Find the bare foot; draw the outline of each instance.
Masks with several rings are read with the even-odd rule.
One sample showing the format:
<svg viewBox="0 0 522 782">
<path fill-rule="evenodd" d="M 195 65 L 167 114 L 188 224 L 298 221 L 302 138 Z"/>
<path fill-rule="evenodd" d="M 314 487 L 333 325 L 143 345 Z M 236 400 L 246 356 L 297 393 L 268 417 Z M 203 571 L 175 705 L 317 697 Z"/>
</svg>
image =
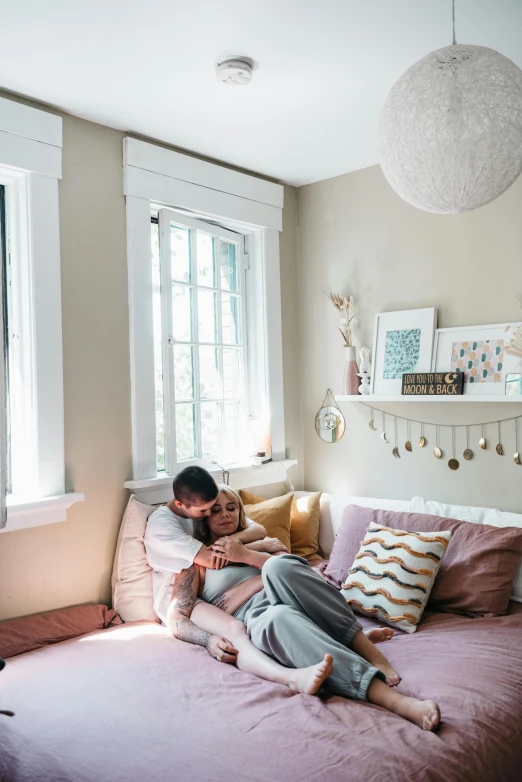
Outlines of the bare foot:
<svg viewBox="0 0 522 782">
<path fill-rule="evenodd" d="M 288 684 L 291 689 L 306 694 L 313 695 L 317 693 L 324 682 L 333 673 L 333 656 L 330 654 L 326 654 L 322 662 L 306 668 L 296 669 L 292 671 L 292 677 Z"/>
<path fill-rule="evenodd" d="M 395 687 L 400 683 L 401 677 L 395 670 L 385 656 L 381 653 L 377 647 L 373 646 L 367 655 L 366 658 L 371 665 L 379 669 L 386 676 L 386 684 L 390 687 Z"/>
<path fill-rule="evenodd" d="M 423 701 L 412 698 L 407 698 L 408 703 L 404 710 L 403 716 L 424 730 L 429 731 L 434 731 L 439 727 L 441 719 L 440 707 L 432 700 L 427 700 Z"/>
<path fill-rule="evenodd" d="M 374 644 L 391 640 L 394 634 L 394 630 L 391 628 L 375 628 L 363 632 L 369 640 Z"/>
</svg>

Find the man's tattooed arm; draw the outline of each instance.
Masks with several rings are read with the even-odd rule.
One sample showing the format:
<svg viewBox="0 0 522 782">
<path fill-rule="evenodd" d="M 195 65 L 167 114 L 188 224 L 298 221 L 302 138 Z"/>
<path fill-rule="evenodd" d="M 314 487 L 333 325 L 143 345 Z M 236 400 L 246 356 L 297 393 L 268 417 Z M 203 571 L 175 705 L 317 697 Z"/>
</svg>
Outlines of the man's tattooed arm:
<svg viewBox="0 0 522 782">
<path fill-rule="evenodd" d="M 190 619 L 193 608 L 196 601 L 199 582 L 199 576 L 196 568 L 194 565 L 176 575 L 173 588 L 173 592 L 168 614 L 168 627 L 173 636 L 181 640 L 207 648 L 212 637 L 212 634 L 196 626 Z"/>
</svg>

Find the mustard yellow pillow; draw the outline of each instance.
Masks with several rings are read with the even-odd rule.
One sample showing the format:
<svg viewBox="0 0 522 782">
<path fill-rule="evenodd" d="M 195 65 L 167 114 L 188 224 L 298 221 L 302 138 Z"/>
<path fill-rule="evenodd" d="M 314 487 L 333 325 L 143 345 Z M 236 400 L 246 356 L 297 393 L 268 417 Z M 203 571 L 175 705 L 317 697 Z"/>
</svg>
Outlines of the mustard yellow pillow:
<svg viewBox="0 0 522 782">
<path fill-rule="evenodd" d="M 290 550 L 291 545 L 290 540 L 290 533 L 291 513 L 293 496 L 292 494 L 268 500 L 260 498 L 246 492 L 240 492 L 241 498 L 244 504 L 246 516 L 250 519 L 264 526 L 269 537 L 276 537 Z"/>
<path fill-rule="evenodd" d="M 290 521 L 290 545 L 276 533 L 270 532 L 266 524 L 267 532 L 271 537 L 278 537 L 289 549 L 292 553 L 305 558 L 311 561 L 321 559 L 318 553 L 319 543 L 320 501 L 322 491 L 315 494 L 296 499 L 292 494 L 277 498 L 279 500 L 292 497 L 292 501 Z M 258 519 L 254 519 L 249 509 L 263 503 L 272 502 L 245 491 L 239 491 L 248 517 L 263 523 Z"/>
</svg>

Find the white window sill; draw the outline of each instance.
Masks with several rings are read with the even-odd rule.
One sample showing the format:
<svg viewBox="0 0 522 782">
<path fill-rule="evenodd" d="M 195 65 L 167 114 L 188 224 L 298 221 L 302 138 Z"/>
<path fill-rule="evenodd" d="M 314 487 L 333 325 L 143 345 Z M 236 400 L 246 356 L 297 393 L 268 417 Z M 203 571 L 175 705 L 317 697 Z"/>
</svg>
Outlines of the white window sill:
<svg viewBox="0 0 522 782">
<path fill-rule="evenodd" d="M 236 490 L 276 483 L 287 480 L 287 470 L 291 467 L 297 465 L 297 460 L 286 459 L 279 461 L 272 461 L 262 465 L 254 466 L 249 463 L 242 465 L 235 465 L 228 468 L 230 486 Z M 163 502 L 169 502 L 172 498 L 172 488 L 173 476 L 162 474 L 154 478 L 139 480 L 132 480 L 124 482 L 124 487 L 129 490 L 142 502 L 153 505 Z M 218 484 L 222 482 L 222 469 L 209 470 Z"/>
<path fill-rule="evenodd" d="M 8 532 L 65 521 L 67 516 L 67 509 L 75 503 L 84 501 L 84 495 L 79 493 L 69 493 L 49 497 L 25 499 L 11 495 L 7 496 L 7 525 L 0 532 Z"/>
</svg>

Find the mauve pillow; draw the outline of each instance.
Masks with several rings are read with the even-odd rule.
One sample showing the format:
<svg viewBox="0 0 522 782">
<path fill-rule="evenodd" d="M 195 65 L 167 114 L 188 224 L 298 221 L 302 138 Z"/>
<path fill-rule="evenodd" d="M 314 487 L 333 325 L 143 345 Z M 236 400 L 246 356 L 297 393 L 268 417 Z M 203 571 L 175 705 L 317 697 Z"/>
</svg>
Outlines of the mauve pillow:
<svg viewBox="0 0 522 782">
<path fill-rule="evenodd" d="M 504 615 L 507 611 L 513 582 L 522 553 L 522 529 L 508 527 L 498 528 L 487 525 L 481 525 L 425 514 L 377 510 L 350 505 L 345 508 L 342 523 L 336 538 L 330 559 L 323 571 L 323 576 L 327 582 L 340 589 L 355 558 L 370 522 L 409 532 L 425 532 L 450 531 L 452 536 L 429 599 L 428 607 L 435 610 L 472 616 Z"/>
<path fill-rule="evenodd" d="M 83 605 L 5 621 L 0 623 L 0 656 L 7 658 L 47 645 L 73 638 L 99 629 L 103 629 L 123 623 L 116 612 L 103 605 Z"/>
</svg>

